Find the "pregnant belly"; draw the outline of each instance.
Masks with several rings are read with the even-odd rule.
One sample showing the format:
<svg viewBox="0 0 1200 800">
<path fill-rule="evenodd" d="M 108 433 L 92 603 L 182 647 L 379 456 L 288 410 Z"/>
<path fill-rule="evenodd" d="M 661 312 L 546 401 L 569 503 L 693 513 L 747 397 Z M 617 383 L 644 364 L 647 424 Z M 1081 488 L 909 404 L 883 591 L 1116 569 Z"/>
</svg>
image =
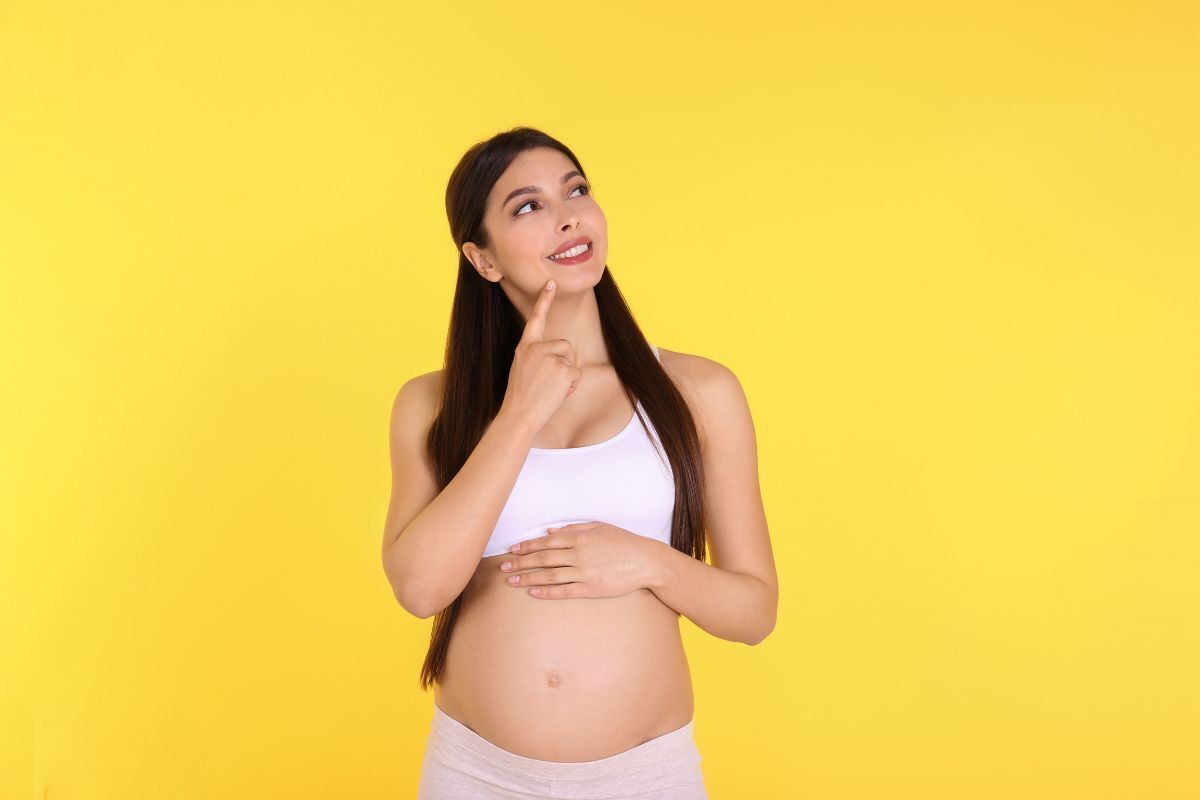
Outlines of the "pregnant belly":
<svg viewBox="0 0 1200 800">
<path fill-rule="evenodd" d="M 434 700 L 440 709 L 497 746 L 526 757 L 552 761 L 587 761 L 608 757 L 685 725 L 693 715 L 693 694 L 676 613 L 645 588 L 618 597 L 545 599 L 529 596 L 527 588 L 510 586 L 498 566 L 504 554 L 483 559 L 465 592 L 440 682 L 434 685 Z"/>
</svg>

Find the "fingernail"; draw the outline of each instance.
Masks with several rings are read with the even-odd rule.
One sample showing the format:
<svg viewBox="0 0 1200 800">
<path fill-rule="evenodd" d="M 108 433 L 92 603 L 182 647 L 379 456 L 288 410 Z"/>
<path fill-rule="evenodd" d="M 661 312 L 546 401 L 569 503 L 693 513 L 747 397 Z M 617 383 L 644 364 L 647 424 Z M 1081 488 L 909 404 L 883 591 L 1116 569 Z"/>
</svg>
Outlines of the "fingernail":
<svg viewBox="0 0 1200 800">
<path fill-rule="evenodd" d="M 520 576 L 518 575 L 513 575 L 508 577 L 508 581 L 510 584 L 514 584 L 518 583 Z"/>
<path fill-rule="evenodd" d="M 541 589 L 536 587 L 530 590 L 530 593 L 534 595 L 540 595 L 541 591 Z"/>
<path fill-rule="evenodd" d="M 511 561 L 506 561 L 501 564 L 501 570 L 507 570 L 511 569 L 512 563 Z"/>
<path fill-rule="evenodd" d="M 555 282 L 552 278 L 551 280 L 549 280 L 547 284 L 546 291 L 550 291 L 556 286 Z"/>
<path fill-rule="evenodd" d="M 518 551 L 520 546 L 519 543 L 518 544 L 514 544 L 509 548 L 510 552 L 516 552 Z"/>
</svg>

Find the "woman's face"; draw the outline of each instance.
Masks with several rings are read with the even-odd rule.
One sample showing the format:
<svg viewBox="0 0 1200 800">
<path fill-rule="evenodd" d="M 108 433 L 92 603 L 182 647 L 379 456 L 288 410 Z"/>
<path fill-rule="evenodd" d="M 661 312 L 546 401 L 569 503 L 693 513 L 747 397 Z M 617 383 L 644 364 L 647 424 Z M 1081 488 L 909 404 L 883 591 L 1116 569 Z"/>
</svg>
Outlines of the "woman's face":
<svg viewBox="0 0 1200 800">
<path fill-rule="evenodd" d="M 518 306 L 527 304 L 529 296 L 536 297 L 550 277 L 557 281 L 556 296 L 593 288 L 602 276 L 607 256 L 607 228 L 605 215 L 590 193 L 589 185 L 567 156 L 554 148 L 539 147 L 521 152 L 496 182 L 488 197 L 484 225 L 490 236 L 490 246 L 482 249 L 470 242 L 464 244 L 463 251 L 483 277 L 501 285 Z M 577 238 L 589 241 L 585 261 L 573 264 L 553 260 L 549 256 Z"/>
</svg>

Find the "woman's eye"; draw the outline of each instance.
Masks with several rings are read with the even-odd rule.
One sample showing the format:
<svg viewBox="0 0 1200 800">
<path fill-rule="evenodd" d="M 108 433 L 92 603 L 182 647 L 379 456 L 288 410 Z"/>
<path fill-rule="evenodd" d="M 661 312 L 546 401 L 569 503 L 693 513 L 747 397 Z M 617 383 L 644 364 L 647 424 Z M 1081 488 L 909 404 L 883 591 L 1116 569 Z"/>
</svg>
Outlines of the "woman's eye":
<svg viewBox="0 0 1200 800">
<path fill-rule="evenodd" d="M 539 204 L 536 200 L 531 200 L 517 207 L 514 212 L 513 217 L 522 215 L 521 210 L 527 206 Z M 585 195 L 590 193 L 590 187 L 586 184 L 580 184 L 572 189 L 572 194 L 575 190 L 582 189 L 584 194 Z"/>
</svg>

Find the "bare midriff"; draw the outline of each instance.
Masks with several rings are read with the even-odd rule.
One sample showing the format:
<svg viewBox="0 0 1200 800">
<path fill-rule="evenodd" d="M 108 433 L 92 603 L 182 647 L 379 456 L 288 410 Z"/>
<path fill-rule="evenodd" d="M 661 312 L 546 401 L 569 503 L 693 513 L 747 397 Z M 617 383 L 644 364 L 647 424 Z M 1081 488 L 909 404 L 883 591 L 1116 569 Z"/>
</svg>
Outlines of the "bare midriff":
<svg viewBox="0 0 1200 800">
<path fill-rule="evenodd" d="M 434 701 L 442 711 L 498 747 L 529 758 L 565 762 L 589 761 L 609 757 L 686 725 L 694 715 L 694 700 L 689 670 L 676 612 L 645 587 L 611 598 L 541 598 L 528 595 L 528 586 L 511 586 L 498 564 L 510 556 L 504 554 L 483 558 L 465 591 L 440 681 L 434 684 Z"/>
</svg>

